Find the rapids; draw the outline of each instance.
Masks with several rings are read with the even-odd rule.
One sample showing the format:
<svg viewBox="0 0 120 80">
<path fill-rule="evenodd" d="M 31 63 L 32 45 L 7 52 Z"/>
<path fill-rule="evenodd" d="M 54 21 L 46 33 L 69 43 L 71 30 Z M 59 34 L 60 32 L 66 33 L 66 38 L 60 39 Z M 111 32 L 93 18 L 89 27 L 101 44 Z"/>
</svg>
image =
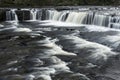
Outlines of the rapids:
<svg viewBox="0 0 120 80">
<path fill-rule="evenodd" d="M 6 21 L 0 22 L 0 80 L 120 80 L 120 63 L 119 65 L 120 59 L 120 17 L 120 9 L 116 7 L 77 7 L 77 9 L 59 10 L 60 9 L 50 8 L 47 9 L 43 8 L 32 8 L 24 9 L 26 8 L 20 9 L 10 9 L 6 11 Z"/>
</svg>

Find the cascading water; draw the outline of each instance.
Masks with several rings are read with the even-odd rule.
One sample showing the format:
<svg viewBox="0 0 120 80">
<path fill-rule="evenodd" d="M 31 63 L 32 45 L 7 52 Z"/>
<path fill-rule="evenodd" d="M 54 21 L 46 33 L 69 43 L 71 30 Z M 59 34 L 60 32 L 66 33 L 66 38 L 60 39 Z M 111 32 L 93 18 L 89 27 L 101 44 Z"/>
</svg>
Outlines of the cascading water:
<svg viewBox="0 0 120 80">
<path fill-rule="evenodd" d="M 52 20 L 59 21 L 60 15 L 61 17 L 62 12 L 60 12 L 54 11 L 52 18 Z"/>
<path fill-rule="evenodd" d="M 12 20 L 11 17 L 11 11 L 7 11 L 6 14 L 6 21 L 8 21 Z"/>
<path fill-rule="evenodd" d="M 14 21 L 18 22 L 18 18 L 14 9 L 9 10 L 11 11 L 6 11 L 6 21 Z"/>
<path fill-rule="evenodd" d="M 68 18 L 67 17 L 66 22 L 76 23 L 77 24 L 81 24 L 85 22 L 85 17 L 86 19 L 87 13 L 85 12 L 71 12 L 73 13 L 69 13 Z"/>
<path fill-rule="evenodd" d="M 58 21 L 65 21 L 67 17 L 68 13 L 69 15 L 69 10 L 68 12 L 62 12 L 60 16 Z"/>
<path fill-rule="evenodd" d="M 93 22 L 93 25 L 104 26 L 108 27 L 109 23 L 109 16 L 97 14 L 95 14 Z"/>
<path fill-rule="evenodd" d="M 120 80 L 120 63 L 119 65 L 120 59 L 120 22 L 120 15 L 119 10 L 105 8 L 105 10 L 103 7 L 90 9 L 88 7 L 86 8 L 75 9 L 71 8 L 68 10 L 58 10 L 47 8 L 41 8 L 43 9 L 35 8 L 31 9 L 31 8 L 27 9 L 23 8 L 24 9 L 11 9 L 6 11 L 6 18 L 5 16 L 7 22 L 1 22 L 0 29 L 0 80 Z M 20 23 L 14 26 L 14 21 Z M 118 29 L 111 29 L 116 28 Z"/>
<path fill-rule="evenodd" d="M 35 15 L 37 20 L 41 20 L 42 18 L 42 10 L 36 10 L 35 14 L 37 15 Z"/>
<path fill-rule="evenodd" d="M 110 12 L 108 12 L 106 16 L 106 14 L 103 13 L 105 12 L 100 11 L 102 12 L 91 11 L 87 10 L 89 11 L 76 11 L 72 10 L 74 11 L 67 10 L 63 11 L 51 10 L 44 10 L 44 14 L 42 9 L 24 9 L 24 11 L 27 10 L 25 11 L 30 11 L 30 16 L 29 20 L 35 21 L 38 20 L 36 21 L 41 21 L 43 16 L 44 18 L 44 20 L 48 20 L 61 22 L 68 23 L 81 24 L 92 25 L 101 26 L 113 28 L 120 28 L 119 26 L 120 18 L 119 16 L 112 16 Z M 16 22 L 18 21 L 18 17 L 15 11 L 17 10 L 14 9 L 9 10 L 11 11 L 6 11 L 6 21 L 16 21 Z M 24 18 L 26 13 L 24 12 L 23 11 L 23 15 L 20 15 Z M 22 13 L 22 10 L 21 11 Z M 28 21 L 28 18 L 27 19 Z"/>
<path fill-rule="evenodd" d="M 37 14 L 38 10 L 37 9 L 34 9 L 30 10 L 30 20 L 36 21 L 37 19 Z"/>
<path fill-rule="evenodd" d="M 55 10 L 49 10 L 47 11 L 48 17 L 48 19 L 46 20 L 60 21 L 67 23 L 83 24 L 92 25 L 101 26 L 113 28 L 119 28 L 120 24 L 119 25 L 120 18 L 117 16 L 112 16 L 110 12 L 106 13 L 106 14 L 103 12 L 86 11 L 82 12 L 84 11 L 76 11 L 78 12 L 74 11 L 68 11 L 70 10 L 66 11 L 59 11 L 59 12 Z"/>
<path fill-rule="evenodd" d="M 86 20 L 82 23 L 85 24 L 89 24 L 89 25 L 93 23 L 94 16 L 94 12 L 90 12 L 92 11 L 88 12 L 88 13 L 84 20 Z"/>
<path fill-rule="evenodd" d="M 120 29 L 120 16 L 114 16 L 112 17 L 111 18 L 109 26 L 112 28 L 115 28 Z"/>
<path fill-rule="evenodd" d="M 68 13 L 69 15 L 69 11 L 64 11 L 60 12 L 52 10 L 48 10 L 47 13 L 47 18 L 48 16 L 47 20 L 60 21 L 65 21 L 65 20 L 67 16 Z"/>
</svg>

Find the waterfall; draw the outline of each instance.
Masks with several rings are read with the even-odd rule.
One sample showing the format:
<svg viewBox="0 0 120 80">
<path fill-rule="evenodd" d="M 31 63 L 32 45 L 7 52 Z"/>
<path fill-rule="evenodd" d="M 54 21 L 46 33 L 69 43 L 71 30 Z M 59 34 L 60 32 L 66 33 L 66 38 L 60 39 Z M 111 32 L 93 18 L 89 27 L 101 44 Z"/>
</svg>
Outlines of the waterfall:
<svg viewBox="0 0 120 80">
<path fill-rule="evenodd" d="M 48 20 L 61 21 L 63 21 L 69 23 L 74 23 L 78 24 L 87 23 L 87 17 L 88 13 L 86 12 L 77 12 L 63 11 L 59 12 L 55 10 L 48 10 L 47 12 L 48 16 Z M 91 18 L 91 17 L 90 16 L 90 18 Z"/>
<path fill-rule="evenodd" d="M 88 12 L 87 16 L 86 16 L 84 21 L 83 24 L 92 24 L 93 23 L 94 15 L 96 13 L 92 12 Z"/>
<path fill-rule="evenodd" d="M 103 12 L 101 13 L 100 11 L 100 14 L 98 10 L 98 12 L 90 11 L 68 11 L 70 10 L 63 11 L 49 10 L 45 11 L 47 12 L 47 20 L 60 21 L 68 23 L 83 24 L 92 25 L 101 26 L 113 28 L 120 28 L 119 26 L 120 24 L 120 17 L 112 17 L 109 12 L 106 14 Z"/>
<path fill-rule="evenodd" d="M 6 21 L 8 21 L 12 20 L 11 17 L 12 19 L 11 15 L 11 11 L 7 11 L 6 14 Z"/>
<path fill-rule="evenodd" d="M 30 11 L 30 20 L 32 21 L 41 20 L 42 16 L 42 10 L 40 9 L 41 10 L 37 9 L 32 9 L 28 10 L 23 10 L 26 11 Z M 24 14 L 26 14 L 25 12 Z"/>
<path fill-rule="evenodd" d="M 47 12 L 48 16 L 48 20 L 61 21 L 65 21 L 66 17 L 68 13 L 68 11 L 63 11 L 61 12 L 49 10 Z"/>
<path fill-rule="evenodd" d="M 67 17 L 67 16 L 69 13 L 67 10 L 66 12 L 62 12 L 62 13 L 59 18 L 59 21 L 65 21 Z"/>
<path fill-rule="evenodd" d="M 66 22 L 72 22 L 74 17 L 76 17 L 74 16 L 78 14 L 75 12 L 70 12 L 68 15 L 67 20 L 66 18 Z"/>
<path fill-rule="evenodd" d="M 111 18 L 109 26 L 111 28 L 115 28 L 120 29 L 120 16 L 115 16 L 111 17 Z"/>
<path fill-rule="evenodd" d="M 110 19 L 110 16 L 105 15 L 101 14 L 97 14 L 97 12 L 94 17 L 93 24 L 93 25 L 104 26 L 108 27 Z"/>
<path fill-rule="evenodd" d="M 96 13 L 98 12 L 86 11 L 78 11 L 80 12 L 72 11 L 59 11 L 61 12 L 54 10 L 48 10 L 47 12 L 48 16 L 48 20 L 58 21 L 62 21 L 68 23 L 83 24 L 95 25 L 100 26 L 104 26 L 109 27 L 111 18 L 112 17 L 107 15 L 101 14 Z"/>
<path fill-rule="evenodd" d="M 86 10 L 88 11 L 81 10 L 75 11 L 77 10 L 67 10 L 59 11 L 52 9 L 22 9 L 20 10 L 12 9 L 8 11 L 6 11 L 6 21 L 14 21 L 18 22 L 18 18 L 20 21 L 29 20 L 34 21 L 49 20 L 63 22 L 67 23 L 82 24 L 91 25 L 102 26 L 112 28 L 120 28 L 120 16 L 119 16 L 120 14 L 118 13 L 119 15 L 114 14 L 118 12 L 105 11 L 107 12 L 102 11 L 98 11 Z"/>
<path fill-rule="evenodd" d="M 18 18 L 16 14 L 15 9 L 11 9 L 10 11 L 6 11 L 6 21 L 14 21 L 18 22 Z"/>
<path fill-rule="evenodd" d="M 87 12 L 70 12 L 66 20 L 66 22 L 70 22 L 74 23 L 81 24 L 83 23 L 87 15 Z"/>
<path fill-rule="evenodd" d="M 55 11 L 48 10 L 47 12 L 48 14 L 48 20 L 52 20 L 54 15 L 54 13 Z"/>
<path fill-rule="evenodd" d="M 34 9 L 30 10 L 30 20 L 36 21 L 37 13 L 37 9 Z"/>
<path fill-rule="evenodd" d="M 35 15 L 36 13 L 36 18 L 37 20 L 41 20 L 42 18 L 42 10 L 36 10 Z"/>
<path fill-rule="evenodd" d="M 62 12 L 59 12 L 55 11 L 53 16 L 52 19 L 53 20 L 58 21 L 60 16 L 61 16 Z"/>
</svg>

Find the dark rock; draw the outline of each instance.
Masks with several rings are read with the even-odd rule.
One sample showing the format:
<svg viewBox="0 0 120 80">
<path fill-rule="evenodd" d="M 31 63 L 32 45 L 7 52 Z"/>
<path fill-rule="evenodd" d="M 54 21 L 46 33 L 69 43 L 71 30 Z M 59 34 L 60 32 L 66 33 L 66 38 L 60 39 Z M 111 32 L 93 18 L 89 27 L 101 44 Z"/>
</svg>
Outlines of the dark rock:
<svg viewBox="0 0 120 80">
<path fill-rule="evenodd" d="M 0 21 L 5 21 L 6 19 L 6 11 L 10 10 L 8 9 L 0 9 Z"/>
<path fill-rule="evenodd" d="M 42 10 L 38 10 L 40 11 L 37 11 L 36 18 L 37 20 L 41 20 L 42 14 Z"/>
<path fill-rule="evenodd" d="M 18 19 L 19 21 L 30 20 L 30 18 L 31 14 L 29 10 L 17 10 L 16 13 L 18 17 Z"/>
<path fill-rule="evenodd" d="M 48 18 L 49 14 L 47 13 L 47 9 L 42 9 L 42 15 L 41 20 L 46 20 Z"/>
</svg>

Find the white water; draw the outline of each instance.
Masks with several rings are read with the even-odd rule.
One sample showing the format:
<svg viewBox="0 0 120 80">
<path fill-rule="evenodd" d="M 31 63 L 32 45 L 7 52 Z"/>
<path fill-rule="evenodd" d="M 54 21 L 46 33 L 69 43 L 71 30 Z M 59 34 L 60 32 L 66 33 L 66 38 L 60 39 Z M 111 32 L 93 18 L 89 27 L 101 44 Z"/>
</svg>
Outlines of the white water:
<svg viewBox="0 0 120 80">
<path fill-rule="evenodd" d="M 70 23 L 82 24 L 85 18 L 86 16 L 87 18 L 87 13 L 85 12 L 70 12 L 67 19 L 66 18 L 66 22 L 70 22 L 68 23 L 72 22 Z"/>
<path fill-rule="evenodd" d="M 48 20 L 43 21 L 39 21 L 41 16 L 38 18 L 35 16 L 38 14 L 39 10 L 31 10 L 31 16 L 30 20 L 36 21 L 37 20 L 38 24 L 36 23 L 32 22 L 29 24 L 32 24 L 32 28 L 28 28 L 30 27 L 25 25 L 24 26 L 20 26 L 1 28 L 0 31 L 9 32 L 13 34 L 18 35 L 6 41 L 7 42 L 8 42 L 12 41 L 9 46 L 5 47 L 9 49 L 14 48 L 16 49 L 16 46 L 12 45 L 15 39 L 15 43 L 19 38 L 19 35 L 24 37 L 24 35 L 31 35 L 30 38 L 25 39 L 24 43 L 24 39 L 16 44 L 18 45 L 21 44 L 18 50 L 22 47 L 23 48 L 27 48 L 28 46 L 30 50 L 28 53 L 31 52 L 32 55 L 26 57 L 21 59 L 28 60 L 31 62 L 30 65 L 27 69 L 31 69 L 29 70 L 31 71 L 22 76 L 27 80 L 41 79 L 46 80 L 52 80 L 52 77 L 56 74 L 62 73 L 66 72 L 70 73 L 74 73 L 74 75 L 72 76 L 79 75 L 86 77 L 89 80 L 86 75 L 80 74 L 76 74 L 72 71 L 74 71 L 74 69 L 71 71 L 71 66 L 70 68 L 66 65 L 73 64 L 72 68 L 75 68 L 75 73 L 77 68 L 81 73 L 82 71 L 81 66 L 85 68 L 86 70 L 89 69 L 97 67 L 102 67 L 97 65 L 97 62 L 99 65 L 99 60 L 104 62 L 106 61 L 107 63 L 108 58 L 114 55 L 117 55 L 117 53 L 113 51 L 113 47 L 119 47 L 120 41 L 120 37 L 119 39 L 120 34 L 108 35 L 110 34 L 106 32 L 113 31 L 120 31 L 119 28 L 119 16 L 116 17 L 118 18 L 112 19 L 115 17 L 112 17 L 108 14 L 101 14 L 95 13 L 95 15 L 93 18 L 93 13 L 86 11 L 77 11 L 79 12 L 73 11 L 63 11 L 49 10 L 50 15 Z M 31 34 L 34 33 L 35 27 L 37 31 L 42 31 L 39 29 L 42 26 L 66 27 L 82 27 L 81 30 L 76 30 L 74 33 L 74 30 L 68 31 L 68 32 L 72 33 L 70 34 L 64 31 L 63 32 L 58 35 L 56 34 L 60 31 L 56 32 L 51 30 L 44 31 L 39 33 L 38 34 L 37 36 L 32 36 Z M 0 71 L 4 73 L 11 72 L 16 72 L 19 70 L 19 66 L 17 67 L 11 66 L 21 62 L 18 60 L 11 60 L 13 61 L 8 61 L 7 65 L 10 66 L 8 69 Z M 94 42 L 89 41 L 89 37 L 92 37 L 93 39 L 97 38 L 96 37 L 92 35 L 98 35 L 95 33 L 101 33 L 100 38 L 97 43 L 93 40 Z M 90 59 L 89 63 L 83 61 L 84 63 L 88 63 L 84 67 L 83 65 L 80 61 L 80 64 L 79 62 L 81 58 L 89 60 Z M 83 37 L 80 33 L 81 31 L 86 33 L 86 35 L 88 31 L 88 38 L 84 39 L 84 34 Z M 47 37 L 46 39 L 42 40 L 38 40 L 39 37 L 41 39 L 42 34 L 43 35 L 47 35 L 42 37 Z M 111 27 L 118 29 L 113 29 L 109 28 L 111 24 L 115 24 Z M 8 11 L 8 19 L 11 19 L 10 14 Z M 67 42 L 65 44 L 60 42 L 62 40 Z M 67 59 L 67 56 L 70 60 L 69 61 L 65 60 L 64 62 L 64 59 Z M 48 38 L 48 36 L 54 37 L 55 38 Z M 24 64 L 23 67 L 25 66 L 26 68 L 27 64 Z M 89 32 L 94 33 L 90 35 Z M 104 42 L 105 44 L 100 43 L 100 42 Z M 8 43 L 4 43 L 8 45 L 10 44 Z M 22 53 L 20 49 L 19 53 Z M 25 52 L 26 54 L 28 52 L 26 50 Z M 37 24 L 37 29 L 36 27 L 35 23 L 36 24 Z M 85 30 L 82 31 L 83 27 Z M 50 34 L 49 36 L 49 31 L 51 31 Z M 109 43 L 110 46 L 106 45 Z M 22 28 L 24 27 L 29 27 L 27 28 Z M 61 32 L 63 31 L 61 29 L 60 32 Z M 80 59 L 75 59 L 75 58 L 79 58 Z M 52 34 L 54 35 L 52 36 L 50 35 Z M 60 58 L 58 57 L 56 56 L 60 56 Z M 62 57 L 63 59 L 59 59 Z M 111 72 L 110 70 L 110 74 L 112 74 Z M 114 72 L 113 74 L 118 72 Z M 23 64 L 24 62 L 24 60 L 23 60 Z M 32 62 L 33 65 L 31 65 Z M 57 44 L 55 43 L 58 42 Z M 61 45 L 56 45 L 59 44 Z M 91 63 L 93 62 L 94 64 Z"/>
<path fill-rule="evenodd" d="M 38 10 L 37 9 L 34 9 L 30 10 L 30 20 L 35 21 L 37 20 L 37 14 Z"/>
<path fill-rule="evenodd" d="M 32 32 L 32 30 L 28 28 L 17 28 L 13 31 L 16 32 Z"/>
<path fill-rule="evenodd" d="M 120 34 L 115 34 L 117 35 L 108 35 L 104 37 L 101 38 L 101 41 L 104 42 L 109 42 L 109 44 L 107 44 L 111 47 L 116 48 L 114 49 L 119 48 L 120 42 Z"/>
<path fill-rule="evenodd" d="M 69 52 L 67 52 L 63 50 L 62 49 L 61 47 L 55 44 L 56 40 L 54 41 L 52 41 L 46 44 L 41 45 L 44 46 L 51 48 L 52 49 L 46 50 L 47 51 L 43 54 L 52 55 L 71 55 L 76 56 L 76 54 Z"/>
<path fill-rule="evenodd" d="M 10 11 L 6 11 L 6 21 L 13 21 L 18 22 L 18 18 L 16 14 L 15 9 L 11 9 Z"/>
<path fill-rule="evenodd" d="M 103 11 L 95 11 L 97 12 L 86 10 L 74 11 L 74 10 L 72 11 L 68 10 L 64 11 L 48 10 L 46 10 L 45 14 L 44 12 L 43 14 L 41 9 L 21 9 L 21 11 L 24 10 L 29 10 L 30 12 L 30 21 L 41 21 L 41 17 L 44 17 L 46 21 L 47 20 L 58 22 L 56 23 L 57 25 L 59 21 L 60 22 L 68 23 L 72 25 L 71 26 L 80 24 L 91 25 L 99 26 L 104 27 L 102 26 L 106 27 L 115 28 L 119 29 L 120 27 L 119 28 L 120 24 L 120 17 L 119 15 L 114 15 L 116 13 L 116 14 L 119 12 L 117 11 L 109 11 L 109 10 L 105 12 L 106 11 L 101 12 Z M 17 16 L 15 11 L 17 10 L 15 9 L 11 9 L 10 11 L 6 11 L 6 21 L 13 21 L 18 22 L 18 16 Z M 60 24 L 62 25 L 58 25 L 60 26 L 64 26 L 64 24 Z M 114 16 L 112 16 L 113 14 Z"/>
<path fill-rule="evenodd" d="M 110 23 L 109 16 L 97 14 L 95 14 L 93 22 L 93 25 L 104 26 L 108 27 L 109 23 Z"/>
<path fill-rule="evenodd" d="M 63 55 L 76 56 L 76 54 L 72 53 L 62 50 L 62 47 L 55 44 L 56 41 L 58 41 L 58 39 L 54 39 L 50 40 L 52 39 L 48 37 L 46 39 L 42 40 L 36 42 L 37 44 L 43 47 L 47 47 L 47 49 L 40 49 L 44 52 L 42 54 L 45 56 L 40 56 L 40 58 L 45 59 L 47 59 L 48 60 L 50 65 L 46 67 L 36 67 L 30 68 L 37 71 L 35 72 L 33 72 L 32 75 L 36 77 L 34 78 L 38 78 L 46 80 L 52 80 L 50 75 L 53 74 L 55 74 L 61 72 L 70 72 L 70 71 L 69 67 L 68 67 L 66 62 L 63 61 L 54 55 Z M 31 45 L 36 43 L 34 42 L 33 41 Z M 29 79 L 29 78 L 30 77 L 26 78 Z"/>
<path fill-rule="evenodd" d="M 98 60 L 102 58 L 105 60 L 107 60 L 108 57 L 117 54 L 114 52 L 112 52 L 112 49 L 108 47 L 94 42 L 90 42 L 86 40 L 73 35 L 67 35 L 63 36 L 65 39 L 68 39 L 72 42 L 70 43 L 74 43 L 76 45 L 74 47 L 77 49 L 85 49 L 91 52 L 92 54 L 89 56 L 88 57 L 93 59 L 93 58 L 97 60 Z M 90 49 L 92 50 L 89 50 Z"/>
</svg>

